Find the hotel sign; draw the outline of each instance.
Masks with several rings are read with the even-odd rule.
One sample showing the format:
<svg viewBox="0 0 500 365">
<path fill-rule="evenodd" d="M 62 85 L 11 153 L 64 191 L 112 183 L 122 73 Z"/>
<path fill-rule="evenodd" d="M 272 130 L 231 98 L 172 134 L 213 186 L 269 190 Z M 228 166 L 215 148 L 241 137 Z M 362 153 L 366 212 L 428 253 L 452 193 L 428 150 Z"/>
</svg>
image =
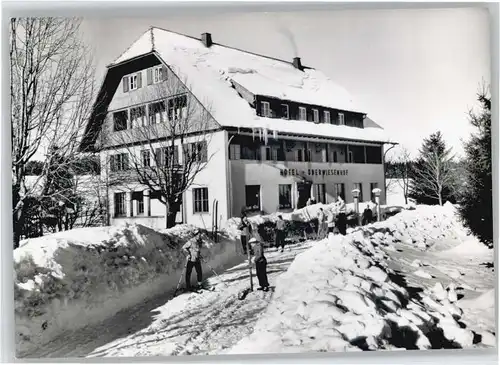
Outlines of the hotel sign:
<svg viewBox="0 0 500 365">
<path fill-rule="evenodd" d="M 334 169 L 309 169 L 305 170 L 289 169 L 280 169 L 280 176 L 302 176 L 306 175 L 311 176 L 345 176 L 349 174 L 347 169 L 342 170 Z"/>
</svg>

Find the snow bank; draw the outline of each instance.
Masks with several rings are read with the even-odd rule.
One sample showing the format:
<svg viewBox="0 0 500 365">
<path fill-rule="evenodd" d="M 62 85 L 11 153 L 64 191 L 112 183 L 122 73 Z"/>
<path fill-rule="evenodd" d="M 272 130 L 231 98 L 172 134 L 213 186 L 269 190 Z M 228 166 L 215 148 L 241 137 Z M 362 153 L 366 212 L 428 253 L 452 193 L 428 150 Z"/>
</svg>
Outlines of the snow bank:
<svg viewBox="0 0 500 365">
<path fill-rule="evenodd" d="M 175 227 L 169 230 L 158 231 L 136 224 L 127 224 L 120 227 L 82 228 L 25 241 L 14 251 L 15 273 L 15 304 L 17 349 L 19 354 L 41 345 L 67 330 L 74 330 L 86 325 L 97 323 L 121 310 L 135 305 L 155 295 L 167 292 L 175 288 L 182 271 L 185 259 L 179 248 L 200 230 L 196 227 L 184 225 Z M 226 233 L 219 243 L 214 243 L 202 232 L 204 244 L 202 255 L 213 268 L 225 268 L 240 261 L 232 236 Z"/>
<path fill-rule="evenodd" d="M 374 235 L 377 244 L 390 245 L 397 243 L 416 247 L 422 250 L 427 250 L 442 251 L 451 247 L 450 245 L 455 246 L 455 241 L 469 241 L 477 239 L 469 235 L 463 225 L 459 221 L 456 209 L 451 203 L 447 203 L 443 206 L 433 206 L 419 205 L 411 210 L 402 210 L 401 213 L 391 217 L 384 221 L 375 223 L 362 228 L 367 234 Z"/>
<path fill-rule="evenodd" d="M 414 211 L 406 211 L 383 222 L 356 229 L 347 236 L 330 235 L 327 239 L 318 242 L 309 250 L 297 256 L 286 273 L 278 278 L 272 302 L 254 328 L 254 332 L 228 351 L 232 354 L 253 353 L 271 353 L 319 351 L 348 351 L 398 349 L 466 348 L 475 345 L 475 334 L 460 322 L 463 311 L 457 305 L 457 298 L 454 286 L 445 289 L 441 283 L 416 295 L 411 295 L 403 279 L 387 265 L 388 254 L 382 249 L 395 240 L 412 245 L 422 241 L 427 242 L 431 236 L 448 238 L 456 228 L 452 217 L 454 208 L 448 205 L 443 207 L 419 207 Z M 491 342 L 491 336 L 483 336 L 484 340 Z M 486 293 L 488 299 L 494 294 Z"/>
</svg>

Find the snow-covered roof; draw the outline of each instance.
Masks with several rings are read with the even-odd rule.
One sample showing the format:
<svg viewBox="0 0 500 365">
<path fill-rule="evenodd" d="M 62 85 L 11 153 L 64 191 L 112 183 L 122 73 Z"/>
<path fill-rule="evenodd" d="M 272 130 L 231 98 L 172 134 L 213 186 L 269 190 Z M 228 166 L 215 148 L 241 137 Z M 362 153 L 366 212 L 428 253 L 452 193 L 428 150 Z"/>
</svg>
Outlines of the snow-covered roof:
<svg viewBox="0 0 500 365">
<path fill-rule="evenodd" d="M 362 112 L 354 103 L 348 92 L 318 70 L 306 68 L 302 71 L 296 68 L 289 62 L 259 55 L 214 43 L 211 47 L 207 47 L 198 39 L 158 28 L 152 28 L 146 32 L 112 63 L 108 67 L 114 66 L 126 61 L 154 51 L 168 67 L 183 80 L 187 82 L 193 95 L 205 105 L 210 105 L 209 110 L 217 122 L 223 127 L 258 128 L 287 133 L 299 133 L 305 135 L 352 139 L 388 143 L 390 139 L 382 128 L 372 127 L 363 129 L 329 124 L 315 124 L 311 122 L 286 120 L 258 116 L 246 100 L 240 96 L 232 86 L 231 79 L 255 95 L 264 95 L 307 104 L 318 105 L 340 110 Z"/>
</svg>

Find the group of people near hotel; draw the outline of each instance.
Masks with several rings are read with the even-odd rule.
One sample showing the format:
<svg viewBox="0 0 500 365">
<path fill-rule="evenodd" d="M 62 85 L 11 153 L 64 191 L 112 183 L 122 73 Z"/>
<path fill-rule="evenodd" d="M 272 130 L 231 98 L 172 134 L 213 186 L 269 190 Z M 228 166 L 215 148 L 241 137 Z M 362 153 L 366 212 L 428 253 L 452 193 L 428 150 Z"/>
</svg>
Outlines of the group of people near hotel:
<svg viewBox="0 0 500 365">
<path fill-rule="evenodd" d="M 263 243 L 256 231 L 249 220 L 245 212 L 242 212 L 240 224 L 238 228 L 241 232 L 240 237 L 244 255 L 254 256 L 254 261 L 256 268 L 260 290 L 269 291 L 269 284 L 267 276 L 267 260 L 264 254 L 264 248 Z M 346 207 L 345 201 L 339 196 L 335 205 L 335 209 L 326 212 L 320 207 L 318 213 L 318 223 L 316 234 L 318 239 L 324 238 L 330 233 L 335 233 L 337 230 L 340 234 L 345 235 L 347 226 Z M 197 276 L 198 286 L 201 286 L 202 277 L 200 249 L 201 247 L 201 239 L 199 236 L 196 240 L 192 240 L 185 244 L 183 248 L 187 255 L 186 274 L 186 287 L 190 288 L 190 279 L 193 268 L 196 270 Z M 286 224 L 281 215 L 278 215 L 275 228 L 275 247 L 284 251 L 286 235 Z M 362 221 L 363 225 L 371 223 L 374 214 L 368 205 L 363 212 Z M 335 216 L 334 210 L 338 212 Z"/>
</svg>

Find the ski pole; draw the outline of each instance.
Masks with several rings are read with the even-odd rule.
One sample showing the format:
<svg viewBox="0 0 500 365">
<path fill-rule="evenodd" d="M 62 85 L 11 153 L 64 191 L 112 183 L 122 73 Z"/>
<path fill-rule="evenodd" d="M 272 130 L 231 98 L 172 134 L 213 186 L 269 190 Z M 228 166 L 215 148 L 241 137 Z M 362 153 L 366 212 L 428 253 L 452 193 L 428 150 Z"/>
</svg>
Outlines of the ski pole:
<svg viewBox="0 0 500 365">
<path fill-rule="evenodd" d="M 174 293 L 174 297 L 175 297 L 180 287 L 180 285 L 182 281 L 182 279 L 187 268 L 187 267 L 185 264 L 183 269 L 177 285 L 176 289 Z"/>
<path fill-rule="evenodd" d="M 228 287 L 227 285 L 221 278 L 217 273 L 208 263 L 204 258 L 200 256 L 201 259 L 209 268 L 216 276 L 218 278 L 219 278 L 222 283 L 227 287 Z"/>
</svg>

